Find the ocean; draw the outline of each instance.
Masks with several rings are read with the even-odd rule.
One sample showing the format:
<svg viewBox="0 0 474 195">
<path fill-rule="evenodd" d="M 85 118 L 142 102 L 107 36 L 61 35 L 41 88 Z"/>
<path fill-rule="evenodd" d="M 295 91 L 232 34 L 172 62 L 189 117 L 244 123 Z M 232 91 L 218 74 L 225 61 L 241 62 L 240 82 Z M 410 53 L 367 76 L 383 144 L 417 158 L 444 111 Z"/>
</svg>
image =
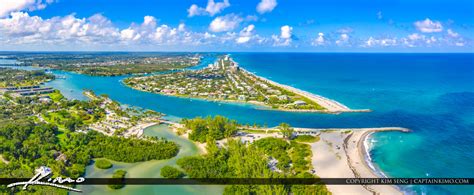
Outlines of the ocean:
<svg viewBox="0 0 474 195">
<path fill-rule="evenodd" d="M 164 96 L 133 90 L 120 83 L 127 76 L 115 77 L 97 77 L 59 71 L 55 74 L 64 75 L 67 79 L 58 79 L 47 84 L 61 90 L 68 98 L 85 99 L 81 94 L 83 89 L 91 89 L 100 94 L 107 94 L 113 99 L 125 104 L 151 109 L 180 118 L 200 116 L 221 115 L 249 124 L 257 123 L 275 126 L 282 122 L 287 122 L 293 126 L 321 128 L 328 127 L 373 127 L 396 126 L 410 128 L 412 133 L 386 132 L 377 133 L 370 138 L 370 154 L 375 167 L 390 177 L 474 177 L 474 54 L 398 54 L 386 53 L 382 54 L 350 53 L 232 53 L 232 57 L 244 68 L 261 76 L 295 87 L 336 100 L 354 109 L 373 109 L 371 113 L 347 113 L 336 115 L 313 113 L 300 113 L 265 110 L 257 106 L 235 103 L 222 103 Z M 474 194 L 474 186 L 456 186 L 438 185 L 436 186 L 401 186 L 405 192 L 420 194 Z M 206 63 L 213 60 L 205 59 Z"/>
</svg>

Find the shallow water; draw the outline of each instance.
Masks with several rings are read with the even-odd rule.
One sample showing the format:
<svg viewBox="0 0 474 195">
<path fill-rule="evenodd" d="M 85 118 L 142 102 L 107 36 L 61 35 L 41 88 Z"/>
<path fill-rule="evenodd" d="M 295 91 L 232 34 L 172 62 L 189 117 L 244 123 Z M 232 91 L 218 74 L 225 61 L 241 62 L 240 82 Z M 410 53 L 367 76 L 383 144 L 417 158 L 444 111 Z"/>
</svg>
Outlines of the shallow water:
<svg viewBox="0 0 474 195">
<path fill-rule="evenodd" d="M 368 127 L 399 126 L 412 129 L 412 133 L 385 132 L 375 134 L 372 139 L 375 140 L 371 152 L 373 162 L 389 177 L 474 177 L 474 114 L 474 54 L 380 54 L 284 53 L 234 53 L 234 57 L 241 66 L 264 77 L 334 99 L 352 108 L 368 108 L 375 111 L 370 113 L 349 113 L 337 115 L 310 113 L 296 113 L 257 109 L 253 105 L 228 104 L 164 96 L 133 90 L 121 84 L 122 77 L 95 77 L 55 71 L 56 74 L 65 75 L 67 79 L 59 79 L 46 84 L 61 90 L 67 97 L 82 99 L 81 89 L 92 89 L 99 94 L 106 93 L 113 99 L 126 104 L 143 107 L 179 117 L 189 117 L 213 115 L 223 115 L 243 123 L 256 123 L 274 126 L 282 122 L 289 122 L 292 126 L 307 127 Z M 472 194 L 474 190 L 473 186 L 404 186 L 404 190 L 418 193 L 441 194 Z"/>
<path fill-rule="evenodd" d="M 86 173 L 85 178 L 97 178 L 106 177 L 110 178 L 115 170 L 119 169 L 123 169 L 127 171 L 127 177 L 134 178 L 156 178 L 160 177 L 160 170 L 162 167 L 167 165 L 176 166 L 176 160 L 185 156 L 197 155 L 199 153 L 197 148 L 194 143 L 184 138 L 178 136 L 165 125 L 159 125 L 150 127 L 145 130 L 144 134 L 148 136 L 153 136 L 165 138 L 176 143 L 180 146 L 180 150 L 177 156 L 166 160 L 154 160 L 145 162 L 133 163 L 129 163 L 113 162 L 113 167 L 109 169 L 104 170 L 96 168 L 93 164 L 86 168 Z M 92 186 L 87 185 L 79 187 L 85 194 L 102 194 L 106 193 L 121 194 L 191 194 L 201 194 L 205 195 L 214 194 L 221 194 L 223 190 L 223 186 L 199 186 L 191 185 L 187 186 L 167 185 L 154 186 L 152 185 L 127 185 L 123 188 L 119 190 L 112 190 L 105 185 L 101 186 Z"/>
</svg>

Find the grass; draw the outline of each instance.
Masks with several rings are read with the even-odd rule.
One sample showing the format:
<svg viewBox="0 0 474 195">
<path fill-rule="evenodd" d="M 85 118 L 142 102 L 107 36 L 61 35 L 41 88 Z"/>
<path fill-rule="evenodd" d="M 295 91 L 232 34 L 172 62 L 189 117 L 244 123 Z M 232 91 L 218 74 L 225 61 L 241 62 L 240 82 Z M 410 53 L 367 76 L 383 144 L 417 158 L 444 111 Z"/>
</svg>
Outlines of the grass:
<svg viewBox="0 0 474 195">
<path fill-rule="evenodd" d="M 293 140 L 298 142 L 313 143 L 318 142 L 320 139 L 320 137 L 318 136 L 304 135 L 300 135 L 298 136 Z"/>
<path fill-rule="evenodd" d="M 60 100 L 64 98 L 64 96 L 57 90 L 56 89 L 53 93 L 49 94 L 49 96 L 54 103 L 55 101 L 55 103 L 60 101 Z"/>
</svg>

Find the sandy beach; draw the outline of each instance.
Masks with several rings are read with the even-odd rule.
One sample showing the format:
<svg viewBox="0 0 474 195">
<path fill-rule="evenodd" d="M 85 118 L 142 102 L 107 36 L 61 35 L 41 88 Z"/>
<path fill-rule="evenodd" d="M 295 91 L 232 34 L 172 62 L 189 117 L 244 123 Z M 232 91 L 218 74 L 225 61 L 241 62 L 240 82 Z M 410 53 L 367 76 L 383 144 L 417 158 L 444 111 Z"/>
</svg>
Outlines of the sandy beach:
<svg viewBox="0 0 474 195">
<path fill-rule="evenodd" d="M 366 148 L 365 143 L 370 135 L 375 132 L 392 131 L 409 132 L 409 129 L 398 127 L 383 127 L 379 128 L 327 128 L 323 129 L 307 128 L 294 128 L 297 134 L 311 134 L 320 136 L 320 141 L 310 144 L 313 155 L 312 158 L 312 165 L 316 175 L 321 178 L 380 178 L 385 176 L 377 174 L 375 169 L 370 167 L 367 161 L 368 155 Z M 396 186 L 390 185 L 327 185 L 328 189 L 334 194 L 404 194 Z M 267 137 L 282 137 L 277 133 L 263 133 L 266 130 L 275 130 L 275 128 L 260 128 L 262 133 L 250 133 L 245 135 L 253 135 L 252 137 L 248 136 L 238 136 L 244 141 L 250 142 Z M 182 124 L 167 121 L 162 122 L 168 124 L 176 133 L 178 128 L 183 128 Z M 200 150 L 201 154 L 206 154 L 205 143 L 195 143 Z M 180 135 L 187 138 L 187 133 Z M 222 143 L 218 142 L 220 144 L 224 144 L 221 139 Z"/>
<path fill-rule="evenodd" d="M 370 168 L 366 160 L 367 156 L 364 143 L 369 135 L 378 131 L 388 131 L 392 130 L 403 131 L 409 131 L 402 128 L 363 128 L 361 129 L 350 129 L 351 133 L 344 133 L 343 129 L 321 132 L 320 136 L 321 140 L 318 142 L 311 144 L 311 147 L 313 152 L 312 163 L 317 175 L 322 178 L 378 178 L 383 177 L 376 174 L 374 170 Z M 384 185 L 368 185 L 364 186 L 360 185 L 327 185 L 328 189 L 334 194 L 403 194 L 396 186 Z"/>
<path fill-rule="evenodd" d="M 325 108 L 325 110 L 319 112 L 333 113 L 350 112 L 369 112 L 372 110 L 368 109 L 351 109 L 344 105 L 343 104 L 331 99 L 302 90 L 286 85 L 278 83 L 269 79 L 262 77 L 250 72 L 245 69 L 241 67 L 239 69 L 247 74 L 252 75 L 272 85 L 285 89 L 294 93 L 305 97 L 315 102 L 321 106 Z M 318 111 L 308 110 L 298 110 L 296 111 L 303 112 L 316 112 Z M 287 110 L 283 109 L 283 111 L 295 111 L 293 110 Z"/>
</svg>

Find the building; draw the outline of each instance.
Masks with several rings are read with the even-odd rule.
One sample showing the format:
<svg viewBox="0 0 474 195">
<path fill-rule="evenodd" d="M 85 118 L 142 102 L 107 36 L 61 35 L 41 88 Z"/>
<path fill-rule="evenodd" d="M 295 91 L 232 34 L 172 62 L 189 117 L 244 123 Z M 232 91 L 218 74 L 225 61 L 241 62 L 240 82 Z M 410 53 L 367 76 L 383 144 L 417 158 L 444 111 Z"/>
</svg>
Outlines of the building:
<svg viewBox="0 0 474 195">
<path fill-rule="evenodd" d="M 303 101 L 299 100 L 296 101 L 292 104 L 299 106 L 306 105 L 307 103 Z"/>
<path fill-rule="evenodd" d="M 47 104 L 52 102 L 53 101 L 49 98 L 51 97 L 46 96 L 44 97 L 39 98 L 39 102 L 44 103 L 42 104 Z"/>
<path fill-rule="evenodd" d="M 34 171 L 38 174 L 39 173 L 43 176 L 48 175 L 52 172 L 50 168 L 45 166 L 42 166 L 40 167 Z"/>
<path fill-rule="evenodd" d="M 279 98 L 278 99 L 282 101 L 288 101 L 291 99 L 286 95 L 281 95 L 277 97 Z"/>
</svg>

